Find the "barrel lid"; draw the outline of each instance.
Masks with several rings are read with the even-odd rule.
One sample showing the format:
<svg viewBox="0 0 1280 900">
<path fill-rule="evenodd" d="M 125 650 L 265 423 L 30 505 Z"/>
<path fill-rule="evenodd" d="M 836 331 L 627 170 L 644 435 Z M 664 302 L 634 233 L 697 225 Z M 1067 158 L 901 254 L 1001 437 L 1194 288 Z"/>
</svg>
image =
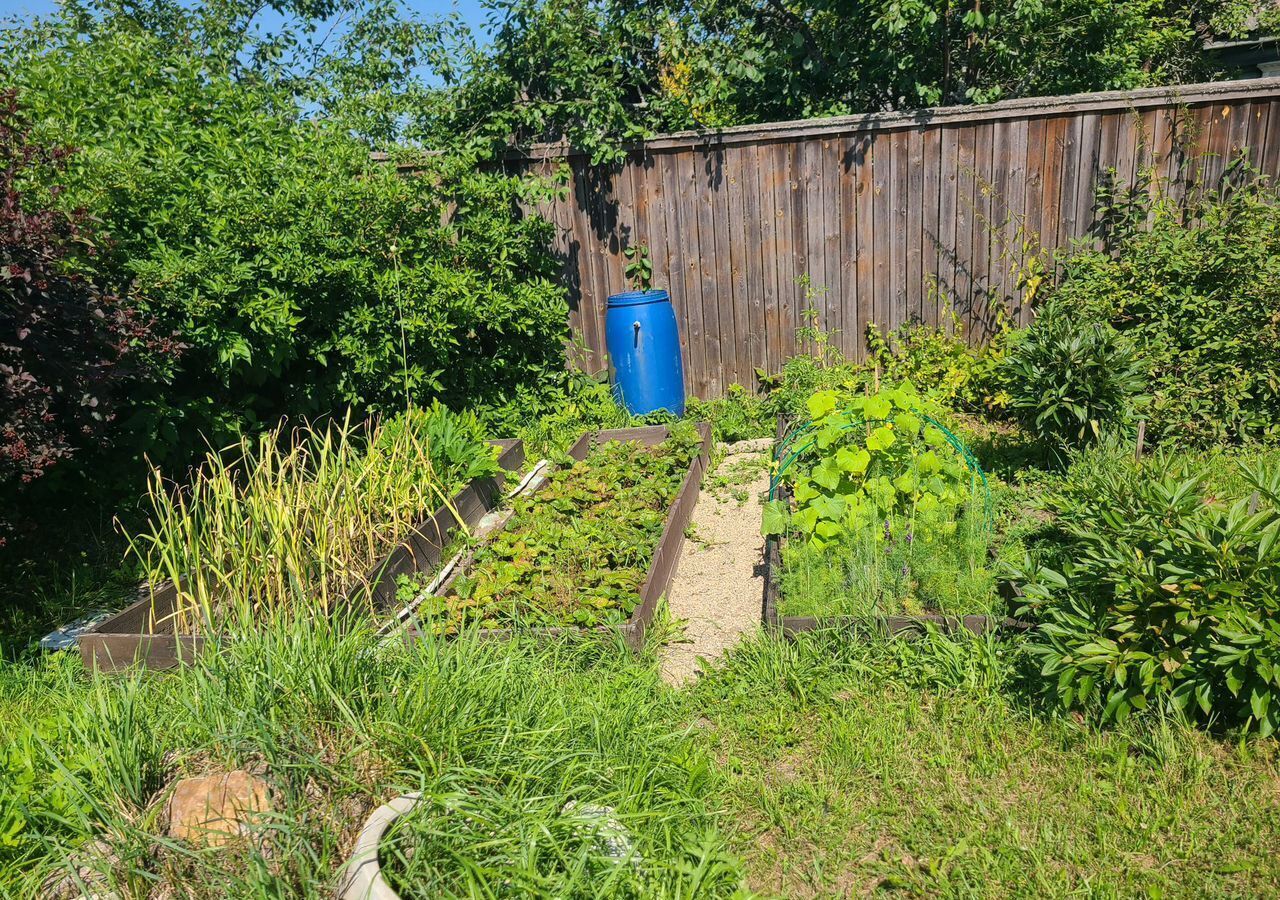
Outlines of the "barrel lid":
<svg viewBox="0 0 1280 900">
<path fill-rule="evenodd" d="M 669 293 L 665 290 L 654 289 L 645 291 L 630 291 L 608 296 L 607 307 L 628 307 L 669 301 Z"/>
</svg>

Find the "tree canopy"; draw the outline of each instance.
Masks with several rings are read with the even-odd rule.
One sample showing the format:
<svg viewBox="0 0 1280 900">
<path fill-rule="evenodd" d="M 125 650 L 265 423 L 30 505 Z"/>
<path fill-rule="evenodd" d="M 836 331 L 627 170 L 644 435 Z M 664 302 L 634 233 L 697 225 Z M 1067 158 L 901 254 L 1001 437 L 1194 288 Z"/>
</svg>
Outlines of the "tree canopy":
<svg viewBox="0 0 1280 900">
<path fill-rule="evenodd" d="M 494 25 L 491 45 L 466 49 L 421 111 L 422 137 L 437 145 L 462 145 L 488 152 L 537 140 L 567 140 L 603 159 L 615 153 L 618 141 L 653 132 L 990 101 L 1006 98 L 1140 87 L 1211 79 L 1217 74 L 1200 47 L 1208 34 L 1231 35 L 1279 15 L 1273 6 L 1261 14 L 1258 0 L 657 0 L 487 0 Z"/>
</svg>

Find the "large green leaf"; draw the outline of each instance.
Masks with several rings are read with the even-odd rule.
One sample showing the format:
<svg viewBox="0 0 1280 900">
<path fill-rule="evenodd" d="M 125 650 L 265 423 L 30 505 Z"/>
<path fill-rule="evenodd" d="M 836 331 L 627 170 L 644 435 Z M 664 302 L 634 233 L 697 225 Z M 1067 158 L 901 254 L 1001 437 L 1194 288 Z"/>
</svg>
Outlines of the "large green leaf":
<svg viewBox="0 0 1280 900">
<path fill-rule="evenodd" d="M 866 416 L 870 419 L 882 420 L 887 418 L 893 412 L 893 404 L 888 398 L 882 395 L 876 395 L 867 399 L 864 408 Z"/>
<path fill-rule="evenodd" d="M 825 458 L 813 469 L 812 480 L 826 489 L 834 491 L 839 485 L 842 474 L 841 470 L 833 458 Z"/>
<path fill-rule="evenodd" d="M 894 444 L 895 438 L 894 432 L 891 426 L 887 425 L 883 425 L 873 429 L 867 437 L 866 442 L 867 449 L 874 452 L 886 449 Z"/>
<path fill-rule="evenodd" d="M 810 504 L 810 508 L 814 509 L 818 514 L 820 518 L 835 522 L 842 520 L 846 507 L 846 502 L 842 496 L 824 496 L 816 499 Z"/>
<path fill-rule="evenodd" d="M 837 451 L 835 455 L 836 462 L 841 470 L 853 476 L 859 476 L 865 473 L 871 461 L 871 455 L 866 449 L 845 447 Z"/>
<path fill-rule="evenodd" d="M 838 397 L 834 391 L 819 391 L 810 396 L 806 405 L 812 420 L 816 421 L 822 418 L 835 409 Z"/>
<path fill-rule="evenodd" d="M 785 533 L 788 524 L 789 514 L 786 503 L 780 500 L 773 500 L 765 503 L 762 508 L 762 519 L 761 532 L 763 536 L 780 535 Z"/>
</svg>

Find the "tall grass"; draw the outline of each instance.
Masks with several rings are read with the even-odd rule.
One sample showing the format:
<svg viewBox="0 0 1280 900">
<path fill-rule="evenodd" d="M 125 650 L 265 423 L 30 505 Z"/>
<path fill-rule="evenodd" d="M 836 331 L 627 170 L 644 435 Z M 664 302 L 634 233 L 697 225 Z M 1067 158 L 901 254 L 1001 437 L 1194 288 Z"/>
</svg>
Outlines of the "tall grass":
<svg viewBox="0 0 1280 900">
<path fill-rule="evenodd" d="M 244 627 L 277 610 L 299 609 L 324 615 L 349 600 L 368 602 L 367 575 L 376 561 L 404 537 L 412 523 L 447 501 L 459 478 L 494 471 L 493 456 L 477 436 L 451 437 L 450 447 L 435 447 L 431 436 L 442 428 L 417 418 L 385 424 L 354 425 L 349 414 L 345 421 L 280 427 L 210 454 L 184 487 L 176 487 L 153 468 L 148 486 L 149 516 L 145 527 L 128 536 L 128 554 L 140 563 L 153 589 L 168 580 L 179 586 L 180 600 L 172 624 L 182 634 L 224 629 L 236 623 Z M 442 420 L 453 414 L 433 409 L 426 418 Z"/>
<path fill-rule="evenodd" d="M 0 693 L 40 711 L 14 727 L 11 755 L 0 753 L 0 779 L 23 775 L 13 806 L 18 830 L 0 848 L 0 897 L 37 896 L 44 880 L 80 873 L 93 895 L 129 898 L 169 895 L 187 898 L 332 897 L 356 834 L 373 807 L 413 789 L 460 808 L 452 818 L 417 822 L 448 833 L 414 855 L 413 868 L 401 867 L 391 847 L 388 864 L 414 882 L 426 866 L 439 889 L 426 895 L 563 897 L 574 882 L 573 860 L 609 866 L 586 826 L 584 809 L 609 806 L 636 854 L 611 877 L 619 892 L 579 889 L 578 896 L 731 896 L 742 878 L 708 802 L 719 791 L 714 759 L 700 748 L 682 696 L 661 688 L 651 653 L 638 660 L 618 642 L 544 646 L 458 638 L 383 643 L 361 622 L 305 621 L 247 632 L 226 647 L 160 679 L 139 673 L 85 679 L 71 659 L 52 660 L 44 669 L 0 669 Z M 167 839 L 162 811 L 174 779 L 238 767 L 260 771 L 273 787 L 273 812 L 242 845 L 211 853 Z M 464 821 L 466 809 L 482 809 L 504 823 L 501 839 Z M 505 839 L 524 834 L 538 841 L 530 853 Z"/>
</svg>

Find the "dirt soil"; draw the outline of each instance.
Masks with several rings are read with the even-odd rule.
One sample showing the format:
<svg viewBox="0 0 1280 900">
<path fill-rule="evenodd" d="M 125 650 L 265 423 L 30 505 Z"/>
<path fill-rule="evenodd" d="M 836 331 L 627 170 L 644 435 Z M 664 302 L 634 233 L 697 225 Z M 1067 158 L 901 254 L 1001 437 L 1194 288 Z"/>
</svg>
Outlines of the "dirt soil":
<svg viewBox="0 0 1280 900">
<path fill-rule="evenodd" d="M 700 670 L 699 657 L 712 663 L 746 634 L 758 628 L 761 622 L 763 542 L 760 532 L 760 502 L 768 487 L 767 452 L 760 452 L 760 442 L 745 442 L 728 446 L 720 464 L 707 476 L 683 547 L 674 582 L 667 595 L 671 615 L 683 628 L 682 632 L 663 648 L 660 662 L 662 678 L 677 687 L 695 678 Z"/>
</svg>

